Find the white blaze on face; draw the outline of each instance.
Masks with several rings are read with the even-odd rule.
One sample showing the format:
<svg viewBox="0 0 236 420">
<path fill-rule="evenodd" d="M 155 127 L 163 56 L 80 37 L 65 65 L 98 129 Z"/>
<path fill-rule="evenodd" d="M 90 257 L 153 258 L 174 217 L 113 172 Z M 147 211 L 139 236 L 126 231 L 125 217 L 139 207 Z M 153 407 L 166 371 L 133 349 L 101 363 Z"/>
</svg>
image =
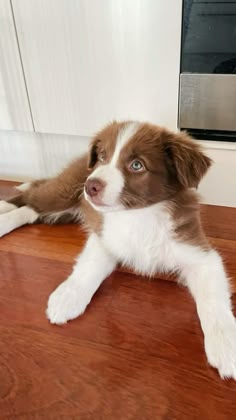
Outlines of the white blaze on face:
<svg viewBox="0 0 236 420">
<path fill-rule="evenodd" d="M 106 185 L 103 192 L 102 199 L 104 207 L 100 208 L 94 205 L 95 209 L 106 210 L 106 207 L 105 206 L 109 206 L 107 209 L 109 211 L 111 206 L 115 209 L 120 209 L 123 207 L 119 201 L 119 197 L 122 190 L 124 186 L 125 180 L 121 170 L 117 168 L 117 165 L 120 155 L 122 149 L 139 129 L 140 123 L 136 122 L 132 122 L 126 124 L 119 132 L 114 153 L 109 164 L 102 165 L 95 169 L 88 179 L 96 178 L 104 181 Z"/>
<path fill-rule="evenodd" d="M 113 156 L 111 160 L 110 165 L 116 166 L 122 149 L 129 141 L 134 135 L 138 130 L 140 126 L 140 122 L 131 122 L 126 124 L 123 128 L 121 128 L 118 134 L 115 150 Z"/>
</svg>

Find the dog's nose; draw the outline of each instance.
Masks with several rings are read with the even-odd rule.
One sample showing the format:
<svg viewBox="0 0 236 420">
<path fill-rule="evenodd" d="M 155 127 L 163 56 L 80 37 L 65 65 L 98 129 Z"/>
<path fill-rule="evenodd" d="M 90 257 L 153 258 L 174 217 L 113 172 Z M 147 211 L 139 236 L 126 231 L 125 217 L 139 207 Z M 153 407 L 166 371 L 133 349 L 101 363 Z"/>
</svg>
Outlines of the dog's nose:
<svg viewBox="0 0 236 420">
<path fill-rule="evenodd" d="M 104 188 L 104 184 L 101 180 L 93 178 L 89 179 L 88 179 L 85 184 L 85 190 L 87 194 L 91 197 L 97 196 Z"/>
</svg>

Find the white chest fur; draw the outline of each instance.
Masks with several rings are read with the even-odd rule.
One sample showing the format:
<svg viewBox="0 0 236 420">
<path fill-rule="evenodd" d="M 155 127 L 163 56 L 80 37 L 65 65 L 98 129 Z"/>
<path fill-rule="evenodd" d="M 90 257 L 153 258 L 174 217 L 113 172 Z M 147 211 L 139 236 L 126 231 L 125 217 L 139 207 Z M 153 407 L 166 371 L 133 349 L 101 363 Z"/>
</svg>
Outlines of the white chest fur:
<svg viewBox="0 0 236 420">
<path fill-rule="evenodd" d="M 162 204 L 155 204 L 155 205 L 142 209 L 129 210 L 106 213 L 104 216 L 104 223 L 102 239 L 105 246 L 122 264 L 130 266 L 139 273 L 151 275 L 158 271 L 167 271 L 174 268 L 173 256 L 171 250 L 173 246 L 173 240 L 172 236 L 173 228 L 173 223 L 170 216 Z"/>
</svg>

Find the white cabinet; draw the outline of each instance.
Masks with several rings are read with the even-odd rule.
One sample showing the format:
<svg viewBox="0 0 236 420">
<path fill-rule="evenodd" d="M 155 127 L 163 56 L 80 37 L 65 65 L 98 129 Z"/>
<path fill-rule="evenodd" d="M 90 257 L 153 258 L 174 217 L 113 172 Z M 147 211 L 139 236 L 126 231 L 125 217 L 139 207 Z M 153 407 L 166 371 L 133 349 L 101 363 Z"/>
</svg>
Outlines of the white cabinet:
<svg viewBox="0 0 236 420">
<path fill-rule="evenodd" d="M 0 129 L 13 130 L 33 131 L 33 127 L 25 82 L 18 46 L 10 0 L 0 0 Z"/>
<path fill-rule="evenodd" d="M 181 14 L 182 0 L 23 0 L 12 0 L 14 14 L 35 129 L 40 132 L 89 135 L 111 119 L 136 119 L 147 120 L 176 128 L 177 122 L 178 88 L 180 52 Z"/>
</svg>

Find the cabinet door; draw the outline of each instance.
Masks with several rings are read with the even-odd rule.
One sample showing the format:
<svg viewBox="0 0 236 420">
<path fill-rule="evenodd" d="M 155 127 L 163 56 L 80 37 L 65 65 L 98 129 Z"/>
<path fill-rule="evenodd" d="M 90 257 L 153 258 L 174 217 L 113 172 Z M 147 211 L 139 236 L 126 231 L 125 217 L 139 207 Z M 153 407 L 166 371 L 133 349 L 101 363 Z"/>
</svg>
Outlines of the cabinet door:
<svg viewBox="0 0 236 420">
<path fill-rule="evenodd" d="M 181 0 L 28 0 L 12 0 L 13 8 L 32 110 L 36 131 L 89 135 L 111 119 L 137 119 L 146 120 L 167 125 L 176 129 L 177 123 L 178 85 L 180 53 L 181 11 Z"/>
<path fill-rule="evenodd" d="M 17 40 L 11 6 L 10 0 L 0 0 L 0 129 L 13 130 L 33 131 L 33 127 L 27 93 Z"/>
</svg>

